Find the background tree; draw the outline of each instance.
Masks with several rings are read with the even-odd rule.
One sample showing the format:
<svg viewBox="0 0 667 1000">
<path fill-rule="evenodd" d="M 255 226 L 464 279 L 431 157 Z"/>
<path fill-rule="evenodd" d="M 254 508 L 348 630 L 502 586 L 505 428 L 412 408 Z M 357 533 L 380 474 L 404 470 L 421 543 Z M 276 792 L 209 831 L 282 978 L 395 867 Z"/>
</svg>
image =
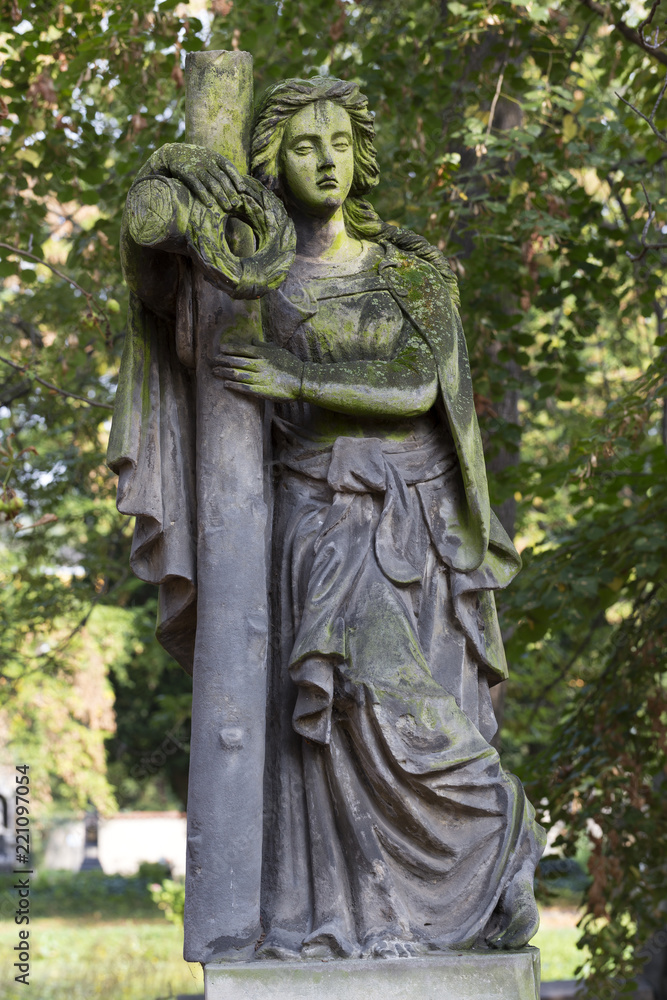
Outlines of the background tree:
<svg viewBox="0 0 667 1000">
<path fill-rule="evenodd" d="M 5 743 L 30 749 L 44 778 L 43 794 L 58 802 L 142 804 L 184 802 L 186 754 L 180 747 L 157 774 L 145 763 L 171 731 L 187 743 L 188 680 L 151 640 L 155 594 L 127 572 L 131 526 L 114 511 L 115 483 L 103 464 L 123 331 L 126 299 L 116 253 L 121 207 L 132 176 L 154 148 L 183 134 L 183 55 L 188 49 L 240 47 L 254 52 L 257 90 L 283 77 L 321 72 L 359 80 L 375 111 L 383 179 L 374 202 L 382 217 L 421 232 L 445 251 L 459 275 L 480 419 L 493 474 L 492 491 L 507 524 L 514 518 L 526 569 L 503 599 L 511 674 L 502 750 L 551 817 L 564 821 L 566 851 L 590 838 L 592 879 L 582 934 L 593 955 L 589 972 L 599 996 L 629 979 L 641 960 L 636 951 L 664 922 L 665 804 L 660 785 L 666 766 L 665 633 L 665 415 L 666 47 L 665 2 L 442 0 L 243 0 L 182 5 L 166 2 L 13 2 L 0 7 L 0 150 L 5 183 L 0 205 L 0 406 L 4 487 L 0 691 Z M 82 678 L 95 675 L 97 687 L 81 695 Z M 108 735 L 106 765 L 99 748 Z"/>
</svg>

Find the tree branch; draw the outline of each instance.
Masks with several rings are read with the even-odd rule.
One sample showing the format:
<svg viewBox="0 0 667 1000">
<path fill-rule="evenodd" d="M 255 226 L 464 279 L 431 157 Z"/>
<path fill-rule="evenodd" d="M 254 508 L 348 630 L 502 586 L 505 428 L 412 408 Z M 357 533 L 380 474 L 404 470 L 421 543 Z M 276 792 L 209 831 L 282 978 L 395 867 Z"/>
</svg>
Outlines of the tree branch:
<svg viewBox="0 0 667 1000">
<path fill-rule="evenodd" d="M 91 310 L 95 310 L 104 321 L 106 337 L 110 340 L 111 334 L 110 325 L 108 316 L 97 302 L 93 294 L 82 287 L 72 278 L 47 261 L 40 257 L 22 249 L 4 242 L 0 242 L 0 248 L 40 264 L 48 268 L 57 276 L 69 284 L 84 296 L 88 305 Z"/>
<path fill-rule="evenodd" d="M 650 11 L 646 18 L 637 26 L 637 30 L 642 39 L 647 46 L 652 49 L 657 49 L 663 44 L 659 39 L 659 28 L 655 28 L 655 42 L 653 43 L 647 41 L 644 35 L 644 29 L 651 24 L 657 9 L 660 6 L 661 0 L 654 0 Z"/>
<path fill-rule="evenodd" d="M 494 118 L 497 105 L 501 92 L 504 78 L 504 74 L 509 57 L 509 50 L 503 59 L 499 74 L 495 91 L 490 108 L 488 124 L 486 134 L 488 138 L 491 134 Z M 510 39 L 508 49 L 512 48 L 514 39 L 513 35 Z"/>
<path fill-rule="evenodd" d="M 643 36 L 643 26 L 641 32 L 628 26 L 622 19 L 614 21 L 612 11 L 594 0 L 579 0 L 579 3 L 610 23 L 628 40 L 652 56 L 663 65 L 667 66 L 667 53 L 647 42 Z"/>
<path fill-rule="evenodd" d="M 569 56 L 568 65 L 568 75 L 574 61 L 587 37 L 590 27 L 594 20 L 594 18 L 590 18 L 586 23 L 583 28 L 578 39 L 577 40 L 573 49 Z"/>
<path fill-rule="evenodd" d="M 640 241 L 642 248 L 641 252 L 635 255 L 626 250 L 627 257 L 634 262 L 638 262 L 645 256 L 648 251 L 657 250 L 667 250 L 667 242 L 659 243 L 651 243 L 647 242 L 648 234 L 650 228 L 656 216 L 656 212 L 653 208 L 643 182 L 642 187 L 646 201 L 648 210 L 648 217 L 641 234 Z"/>
<path fill-rule="evenodd" d="M 94 401 L 74 393 L 64 390 L 49 382 L 30 372 L 28 366 L 22 366 L 0 355 L 0 362 L 6 364 L 22 374 L 28 373 L 29 378 L 64 397 L 76 399 L 85 403 L 90 406 L 113 411 L 113 405 Z"/>
<path fill-rule="evenodd" d="M 666 73 L 665 80 L 657 98 L 651 114 L 648 117 L 637 108 L 616 92 L 615 93 L 618 98 L 636 114 L 648 124 L 656 136 L 667 145 L 667 135 L 659 130 L 655 124 L 655 117 L 664 96 L 667 91 L 667 75 Z"/>
</svg>

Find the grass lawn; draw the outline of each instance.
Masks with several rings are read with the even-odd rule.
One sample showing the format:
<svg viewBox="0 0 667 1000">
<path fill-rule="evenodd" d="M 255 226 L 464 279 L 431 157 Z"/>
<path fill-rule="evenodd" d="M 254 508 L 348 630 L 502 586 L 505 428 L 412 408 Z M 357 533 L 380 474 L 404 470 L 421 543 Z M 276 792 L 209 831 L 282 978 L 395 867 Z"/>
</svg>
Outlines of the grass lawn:
<svg viewBox="0 0 667 1000">
<path fill-rule="evenodd" d="M 583 963 L 586 953 L 577 949 L 576 942 L 580 933 L 575 926 L 580 915 L 575 908 L 546 907 L 541 909 L 541 918 L 540 929 L 531 944 L 541 949 L 542 982 L 575 978 L 575 969 Z"/>
<path fill-rule="evenodd" d="M 125 919 L 106 921 L 87 918 L 36 918 L 30 925 L 31 972 L 29 989 L 14 982 L 12 948 L 18 941 L 16 924 L 8 921 L 0 921 L 0 1000 L 20 997 L 38 1000 L 154 1000 L 172 998 L 180 994 L 203 994 L 203 979 L 200 965 L 186 964 L 182 958 L 182 931 L 159 916 L 154 920 Z"/>
<path fill-rule="evenodd" d="M 31 974 L 29 991 L 14 982 L 13 946 L 18 943 L 16 924 L 6 920 L 0 922 L 0 1000 L 30 997 L 41 1000 L 170 1000 L 180 994 L 203 994 L 202 972 L 199 965 L 189 965 L 182 960 L 182 931 L 162 918 L 101 920 L 91 916 L 66 918 L 50 917 L 35 918 L 30 925 Z M 542 950 L 542 980 L 573 978 L 575 969 L 582 959 L 576 948 L 576 910 L 544 909 L 541 928 L 533 943 Z"/>
<path fill-rule="evenodd" d="M 20 984 L 14 982 L 14 945 L 18 944 L 17 928 L 13 921 L 0 919 L 0 1000 L 33 997 L 37 1000 L 91 1000 L 98 997 L 108 1000 L 171 1000 L 179 994 L 203 995 L 202 971 L 200 965 L 189 965 L 182 960 L 183 931 L 160 916 L 146 916 L 141 906 L 137 904 L 134 917 L 118 915 L 115 919 L 103 918 L 102 912 L 68 913 L 66 917 L 37 916 L 30 922 L 30 942 L 31 964 L 29 992 Z M 542 980 L 574 979 L 574 971 L 583 958 L 577 947 L 577 911 L 572 907 L 543 907 L 540 929 L 533 942 L 542 952 Z M 57 908 L 63 901 L 58 897 L 49 904 Z M 71 894 L 68 904 L 75 905 Z M 123 905 L 130 905 L 126 896 Z"/>
<path fill-rule="evenodd" d="M 161 865 L 143 865 L 135 877 L 109 876 L 100 871 L 78 872 L 41 872 L 31 883 L 30 953 L 31 957 L 30 990 L 13 981 L 19 970 L 13 968 L 19 929 L 10 918 L 16 901 L 11 891 L 14 875 L 0 875 L 0 902 L 11 903 L 0 908 L 0 1000 L 28 997 L 42 1000 L 171 1000 L 179 995 L 203 995 L 202 967 L 185 963 L 182 958 L 182 928 L 172 925 L 161 915 L 148 890 L 150 885 L 164 878 L 166 872 Z M 541 949 L 543 981 L 572 978 L 584 955 L 577 950 L 577 909 L 566 896 L 541 909 L 541 927 L 533 943 Z"/>
</svg>

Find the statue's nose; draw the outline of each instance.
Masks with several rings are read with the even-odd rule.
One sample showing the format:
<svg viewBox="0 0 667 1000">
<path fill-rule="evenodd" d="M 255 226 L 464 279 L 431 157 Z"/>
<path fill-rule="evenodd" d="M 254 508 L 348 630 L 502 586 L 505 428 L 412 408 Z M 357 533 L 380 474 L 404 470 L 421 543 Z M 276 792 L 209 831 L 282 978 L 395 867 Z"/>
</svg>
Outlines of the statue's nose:
<svg viewBox="0 0 667 1000">
<path fill-rule="evenodd" d="M 325 148 L 322 153 L 319 165 L 319 169 L 325 169 L 329 168 L 334 167 L 335 163 L 331 149 Z"/>
</svg>

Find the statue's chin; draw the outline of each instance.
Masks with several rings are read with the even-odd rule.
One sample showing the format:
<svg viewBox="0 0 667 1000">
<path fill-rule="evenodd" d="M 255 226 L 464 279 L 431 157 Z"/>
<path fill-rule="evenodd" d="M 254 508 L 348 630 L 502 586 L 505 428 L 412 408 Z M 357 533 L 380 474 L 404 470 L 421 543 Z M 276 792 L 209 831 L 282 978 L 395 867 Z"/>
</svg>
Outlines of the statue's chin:
<svg viewBox="0 0 667 1000">
<path fill-rule="evenodd" d="M 344 204 L 345 198 L 339 189 L 324 190 L 318 192 L 311 197 L 304 198 L 289 192 L 287 199 L 287 208 L 290 215 L 299 215 L 324 222 L 329 221 Z"/>
</svg>

